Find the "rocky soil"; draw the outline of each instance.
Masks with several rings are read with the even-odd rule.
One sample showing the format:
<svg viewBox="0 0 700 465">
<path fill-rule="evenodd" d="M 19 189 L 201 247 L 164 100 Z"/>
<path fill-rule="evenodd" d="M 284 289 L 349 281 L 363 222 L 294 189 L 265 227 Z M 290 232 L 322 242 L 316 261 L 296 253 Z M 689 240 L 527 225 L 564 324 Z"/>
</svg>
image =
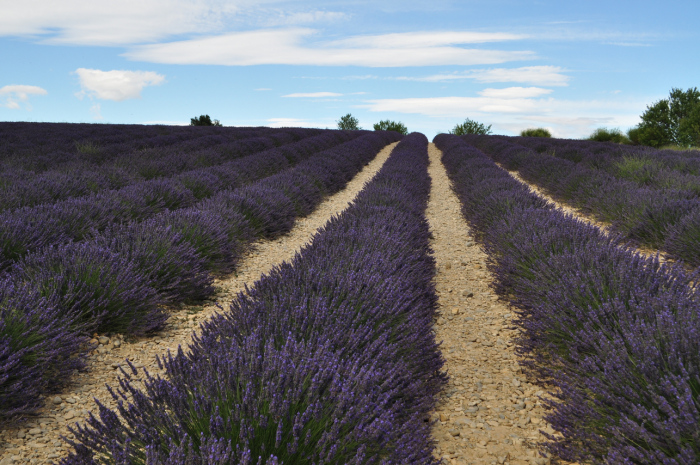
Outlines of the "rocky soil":
<svg viewBox="0 0 700 465">
<path fill-rule="evenodd" d="M 429 149 L 431 162 L 429 170 L 433 182 L 427 214 L 434 238 L 432 245 L 437 263 L 436 285 L 439 296 L 439 315 L 435 327 L 437 340 L 441 341 L 450 380 L 434 415 L 434 435 L 439 444 L 436 453 L 448 464 L 509 464 L 514 465 L 549 464 L 551 459 L 538 452 L 536 443 L 545 439 L 539 431 L 554 432 L 544 421 L 540 398 L 544 393 L 540 388 L 528 382 L 520 371 L 512 340 L 516 333 L 511 321 L 515 314 L 508 304 L 499 300 L 488 286 L 492 279 L 485 265 L 486 256 L 470 234 L 470 228 L 460 213 L 460 202 L 452 190 L 444 167 L 440 161 L 441 152 L 431 143 Z"/>
<path fill-rule="evenodd" d="M 506 170 L 513 178 L 525 185 L 534 193 L 546 200 L 549 203 L 568 214 L 578 219 L 596 227 L 606 234 L 615 234 L 610 227 L 610 224 L 599 221 L 593 218 L 589 215 L 575 208 L 557 201 L 547 194 L 545 189 L 526 181 L 519 175 L 517 171 L 510 171 Z M 667 256 L 664 252 L 646 247 L 634 247 L 638 252 L 646 256 L 654 256 L 658 254 L 660 262 L 672 262 L 675 260 Z M 498 166 L 505 170 L 499 163 Z"/>
<path fill-rule="evenodd" d="M 310 215 L 297 221 L 291 232 L 275 240 L 260 242 L 241 260 L 234 276 L 216 282 L 217 295 L 200 306 L 183 306 L 173 311 L 166 328 L 155 336 L 135 339 L 121 336 L 95 335 L 100 345 L 89 358 L 89 370 L 74 377 L 73 382 L 60 393 L 47 398 L 45 407 L 36 418 L 15 427 L 0 432 L 0 465 L 23 464 L 45 464 L 57 462 L 68 454 L 69 449 L 66 443 L 60 440 L 60 436 L 72 437 L 67 426 L 83 422 L 91 411 L 98 412 L 93 398 L 112 408 L 115 404 L 105 386 L 118 386 L 119 368 L 127 358 L 137 367 L 146 367 L 151 375 L 160 373 L 155 356 L 166 354 L 168 350 L 175 351 L 179 345 L 184 347 L 190 342 L 193 331 L 197 331 L 199 324 L 220 310 L 217 304 L 224 308 L 237 293 L 244 291 L 246 285 L 251 286 L 262 274 L 270 271 L 274 266 L 292 258 L 332 216 L 341 213 L 382 166 L 397 143 L 393 143 L 384 148 L 343 190 L 328 198 Z"/>
</svg>

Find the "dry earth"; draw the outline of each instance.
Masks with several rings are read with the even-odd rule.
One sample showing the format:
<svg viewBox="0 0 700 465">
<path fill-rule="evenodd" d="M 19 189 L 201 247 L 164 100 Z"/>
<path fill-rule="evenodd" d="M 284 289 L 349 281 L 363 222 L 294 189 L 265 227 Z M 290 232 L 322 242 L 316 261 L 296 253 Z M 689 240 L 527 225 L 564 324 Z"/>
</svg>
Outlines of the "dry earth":
<svg viewBox="0 0 700 465">
<path fill-rule="evenodd" d="M 437 340 L 441 341 L 450 380 L 440 399 L 435 416 L 434 436 L 438 442 L 437 454 L 448 464 L 550 464 L 550 458 L 544 457 L 537 450 L 536 443 L 543 440 L 540 429 L 552 434 L 553 430 L 542 421 L 543 412 L 538 397 L 545 394 L 539 388 L 527 382 L 518 365 L 512 340 L 516 333 L 511 322 L 514 312 L 507 303 L 499 300 L 489 287 L 492 278 L 485 265 L 486 255 L 473 240 L 468 224 L 461 215 L 459 200 L 452 191 L 445 169 L 440 160 L 441 152 L 431 143 L 429 147 L 432 187 L 427 213 L 434 239 L 432 244 L 437 264 L 436 286 L 439 298 L 439 316 L 435 328 Z"/>
<path fill-rule="evenodd" d="M 528 187 L 530 191 L 541 197 L 554 206 L 566 213 L 578 219 L 596 227 L 606 234 L 614 234 L 609 224 L 599 221 L 578 209 L 554 200 L 551 196 L 546 193 L 546 190 L 534 184 L 530 183 L 522 178 L 517 171 L 510 171 L 497 164 L 515 179 Z M 635 250 L 648 257 L 658 255 L 661 262 L 673 262 L 674 260 L 662 251 L 645 247 L 640 247 L 636 246 Z M 687 269 L 690 270 L 689 266 Z"/>
<path fill-rule="evenodd" d="M 202 307 L 183 307 L 174 311 L 165 329 L 154 337 L 126 339 L 118 335 L 111 338 L 99 337 L 100 347 L 89 358 L 89 370 L 74 377 L 74 382 L 62 392 L 47 399 L 45 407 L 35 419 L 18 427 L 5 429 L 0 435 L 0 465 L 55 463 L 67 454 L 70 448 L 60 439 L 61 435 L 71 437 L 67 427 L 84 421 L 90 411 L 96 412 L 94 397 L 109 407 L 115 405 L 105 385 L 118 386 L 119 367 L 127 358 L 138 367 L 146 367 L 151 374 L 160 374 L 156 361 L 156 356 L 165 354 L 168 350 L 175 351 L 181 344 L 184 348 L 191 340 L 192 333 L 198 329 L 199 324 L 219 311 L 214 300 L 210 300 Z M 310 215 L 297 221 L 291 232 L 275 240 L 259 242 L 240 262 L 235 276 L 215 282 L 218 292 L 216 298 L 221 306 L 225 308 L 235 295 L 254 283 L 262 274 L 270 271 L 274 266 L 292 258 L 333 215 L 337 215 L 345 209 L 367 182 L 371 180 L 384 163 L 397 143 L 392 143 L 385 147 L 343 190 L 328 198 Z"/>
</svg>

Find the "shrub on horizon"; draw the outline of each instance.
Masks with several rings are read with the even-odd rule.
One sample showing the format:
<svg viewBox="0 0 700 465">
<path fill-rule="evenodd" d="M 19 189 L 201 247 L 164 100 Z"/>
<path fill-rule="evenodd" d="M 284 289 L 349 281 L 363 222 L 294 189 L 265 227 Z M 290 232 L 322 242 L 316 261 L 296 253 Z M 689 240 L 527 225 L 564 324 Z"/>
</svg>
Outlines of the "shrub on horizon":
<svg viewBox="0 0 700 465">
<path fill-rule="evenodd" d="M 456 125 L 453 129 L 449 131 L 449 134 L 457 135 L 459 136 L 469 134 L 488 135 L 492 134 L 491 127 L 493 125 L 485 125 L 468 118 L 462 123 Z"/>
<path fill-rule="evenodd" d="M 406 127 L 403 123 L 389 120 L 382 120 L 378 123 L 374 123 L 373 127 L 375 131 L 394 131 L 404 135 L 408 135 L 408 131 Z"/>
<path fill-rule="evenodd" d="M 542 128 L 527 128 L 529 129 L 522 130 L 520 134 L 521 137 L 543 137 L 550 138 L 552 137 L 551 133 L 548 129 Z"/>
<path fill-rule="evenodd" d="M 212 120 L 208 114 L 206 115 L 202 115 L 198 117 L 191 118 L 190 126 L 222 126 L 219 120 Z"/>
<path fill-rule="evenodd" d="M 341 130 L 360 130 L 359 124 L 359 120 L 348 113 L 347 115 L 343 116 L 337 121 L 338 129 Z"/>
<path fill-rule="evenodd" d="M 603 142 L 611 142 L 621 144 L 630 144 L 631 142 L 629 138 L 623 134 L 621 130 L 618 128 L 609 129 L 605 127 L 601 127 L 596 129 L 587 139 L 592 141 Z"/>
</svg>

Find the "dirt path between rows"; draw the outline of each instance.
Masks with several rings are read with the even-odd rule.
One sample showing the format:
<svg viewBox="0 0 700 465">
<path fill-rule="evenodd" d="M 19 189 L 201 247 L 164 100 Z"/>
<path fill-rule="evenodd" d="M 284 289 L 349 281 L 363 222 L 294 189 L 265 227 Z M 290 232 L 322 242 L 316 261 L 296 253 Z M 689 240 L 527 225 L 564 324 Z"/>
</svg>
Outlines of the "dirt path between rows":
<svg viewBox="0 0 700 465">
<path fill-rule="evenodd" d="M 497 163 L 496 164 L 502 169 L 508 173 L 512 177 L 529 188 L 529 190 L 557 208 L 570 215 L 584 222 L 596 227 L 607 235 L 614 234 L 610 224 L 599 221 L 571 206 L 558 202 L 545 192 L 546 190 L 523 179 L 517 171 L 510 171 Z M 671 262 L 675 261 L 662 251 L 645 247 L 637 247 L 633 248 L 643 255 L 649 257 L 659 254 L 659 260 L 662 262 Z M 690 270 L 689 266 L 687 269 Z"/>
<path fill-rule="evenodd" d="M 432 431 L 439 445 L 436 452 L 448 464 L 550 464 L 550 459 L 540 455 L 535 444 L 543 439 L 540 429 L 553 433 L 552 429 L 542 421 L 543 412 L 537 397 L 544 394 L 537 386 L 528 383 L 520 371 L 512 340 L 516 333 L 511 321 L 515 314 L 508 304 L 499 300 L 488 286 L 492 279 L 485 265 L 486 255 L 473 240 L 469 228 L 460 211 L 460 201 L 452 191 L 445 169 L 440 160 L 441 152 L 431 143 L 429 149 L 432 184 L 427 214 L 433 236 L 432 246 L 437 264 L 436 286 L 439 299 L 439 317 L 435 326 L 437 340 L 441 341 L 450 380 L 439 401 L 434 419 L 439 420 Z"/>
<path fill-rule="evenodd" d="M 97 412 L 93 397 L 110 407 L 115 405 L 105 386 L 117 387 L 120 370 L 116 368 L 128 358 L 138 367 L 147 367 L 151 374 L 160 374 L 154 357 L 177 349 L 178 345 L 186 346 L 191 340 L 192 331 L 197 330 L 199 324 L 219 311 L 213 299 L 202 307 L 183 307 L 172 314 L 164 331 L 154 337 L 126 340 L 118 336 L 111 338 L 102 337 L 100 341 L 104 343 L 89 360 L 90 370 L 75 376 L 74 382 L 61 393 L 49 398 L 44 409 L 37 418 L 19 427 L 6 429 L 0 433 L 0 465 L 54 463 L 68 454 L 68 446 L 58 438 L 62 435 L 70 437 L 67 427 L 88 418 L 88 411 Z M 341 213 L 380 169 L 397 143 L 392 143 L 387 146 L 349 182 L 345 189 L 324 200 L 315 211 L 306 217 L 298 220 L 291 232 L 275 240 L 260 242 L 242 258 L 234 276 L 215 283 L 218 293 L 215 300 L 225 309 L 237 293 L 244 291 L 246 285 L 251 286 L 260 276 L 285 260 L 291 260 L 296 252 L 309 242 L 317 229 L 325 225 L 332 216 Z"/>
</svg>

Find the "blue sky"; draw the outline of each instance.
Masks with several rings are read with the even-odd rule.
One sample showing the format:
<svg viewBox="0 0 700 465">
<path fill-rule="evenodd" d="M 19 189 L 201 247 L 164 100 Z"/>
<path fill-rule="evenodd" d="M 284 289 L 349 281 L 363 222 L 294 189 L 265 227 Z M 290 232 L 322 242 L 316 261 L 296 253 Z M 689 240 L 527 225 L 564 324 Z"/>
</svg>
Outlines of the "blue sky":
<svg viewBox="0 0 700 465">
<path fill-rule="evenodd" d="M 354 0 L 317 2 L 288 0 L 89 0 L 0 0 L 0 121 L 23 121 L 188 124 L 190 118 L 205 113 L 227 125 L 333 127 L 341 116 L 351 112 L 365 129 L 382 119 L 396 120 L 431 137 L 438 132 L 446 132 L 467 117 L 493 126 L 494 133 L 513 135 L 527 127 L 547 127 L 558 137 L 584 137 L 600 126 L 626 128 L 634 126 L 647 105 L 667 95 L 671 88 L 700 87 L 700 35 L 697 25 L 700 1 L 549 1 L 483 0 L 385 1 Z"/>
</svg>

